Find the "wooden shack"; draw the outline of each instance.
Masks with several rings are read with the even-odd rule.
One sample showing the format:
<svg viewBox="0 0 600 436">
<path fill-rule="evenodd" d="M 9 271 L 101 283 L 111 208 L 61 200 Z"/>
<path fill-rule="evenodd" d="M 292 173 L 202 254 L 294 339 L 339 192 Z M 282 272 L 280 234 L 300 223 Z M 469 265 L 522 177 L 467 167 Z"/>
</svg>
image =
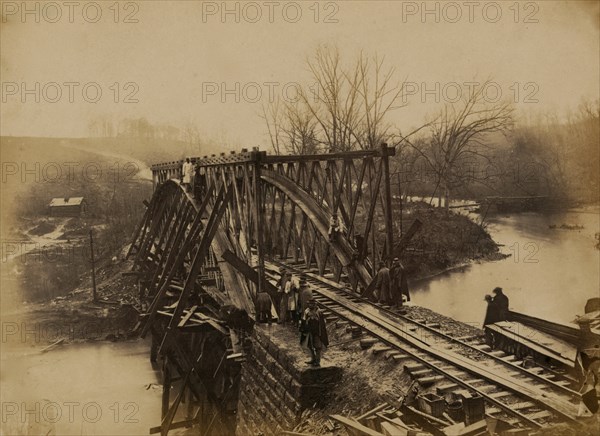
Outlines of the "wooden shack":
<svg viewBox="0 0 600 436">
<path fill-rule="evenodd" d="M 84 197 L 64 197 L 60 198 L 53 198 L 50 202 L 48 208 L 50 216 L 61 217 L 81 217 L 87 213 L 87 203 Z"/>
</svg>

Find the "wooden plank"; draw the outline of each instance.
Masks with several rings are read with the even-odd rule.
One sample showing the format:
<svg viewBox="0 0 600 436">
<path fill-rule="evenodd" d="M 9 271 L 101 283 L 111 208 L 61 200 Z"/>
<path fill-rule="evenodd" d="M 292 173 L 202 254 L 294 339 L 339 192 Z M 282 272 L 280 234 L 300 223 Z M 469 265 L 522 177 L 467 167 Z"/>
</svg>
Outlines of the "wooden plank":
<svg viewBox="0 0 600 436">
<path fill-rule="evenodd" d="M 407 405 L 403 406 L 410 411 L 410 412 L 415 414 L 430 421 L 440 425 L 447 426 L 451 425 L 451 423 L 444 420 L 442 420 L 424 412 L 422 412 L 411 406 L 405 406 Z"/>
<path fill-rule="evenodd" d="M 561 353 L 566 353 L 566 347 L 561 347 L 557 342 L 554 346 L 550 346 L 537 342 L 535 342 L 531 336 L 527 337 L 521 336 L 518 329 L 508 329 L 509 323 L 505 322 L 493 324 L 485 326 L 485 328 L 490 330 L 522 345 L 551 358 L 570 367 L 574 367 L 576 354 L 577 350 L 574 346 L 570 355 L 565 356 Z M 542 334 L 540 331 L 540 338 Z M 557 351 L 560 347 L 562 349 Z"/>
<path fill-rule="evenodd" d="M 368 436 L 383 436 L 383 434 L 369 428 L 349 418 L 344 417 L 340 415 L 330 415 L 330 418 L 342 424 L 348 428 L 352 431 L 357 432 L 357 434 Z"/>
<path fill-rule="evenodd" d="M 171 424 L 169 428 L 169 430 L 173 430 L 181 428 L 188 428 L 193 426 L 197 422 L 193 419 L 187 419 L 189 420 L 179 421 Z M 148 434 L 152 434 L 161 433 L 162 429 L 162 426 L 159 426 L 155 427 L 151 427 Z"/>
<path fill-rule="evenodd" d="M 368 411 L 363 414 L 357 418 L 355 420 L 360 421 L 365 418 L 375 414 L 379 412 L 389 406 L 387 402 L 385 402 Z"/>
<path fill-rule="evenodd" d="M 577 343 L 580 336 L 580 329 L 573 324 L 559 323 L 545 320 L 521 313 L 512 311 L 509 311 L 509 319 L 531 327 L 556 337 L 568 343 Z"/>
<path fill-rule="evenodd" d="M 245 262 L 228 249 L 220 256 L 227 262 L 231 265 L 247 279 L 253 283 L 258 284 L 259 277 L 258 272 L 251 267 Z M 269 281 L 265 280 L 264 285 L 265 289 L 264 290 L 270 294 L 274 299 L 277 295 L 277 288 L 270 283 Z"/>
<path fill-rule="evenodd" d="M 185 326 L 189 319 L 193 316 L 195 312 L 198 307 L 197 304 L 190 309 L 189 310 L 185 316 L 183 317 L 178 325 L 180 328 Z"/>
</svg>

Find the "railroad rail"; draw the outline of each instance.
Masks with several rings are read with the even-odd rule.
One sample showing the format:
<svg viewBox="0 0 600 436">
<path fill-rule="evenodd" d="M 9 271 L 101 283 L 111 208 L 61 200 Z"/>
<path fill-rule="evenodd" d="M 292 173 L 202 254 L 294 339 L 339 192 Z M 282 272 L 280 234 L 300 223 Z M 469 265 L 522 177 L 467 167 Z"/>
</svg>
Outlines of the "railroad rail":
<svg viewBox="0 0 600 436">
<path fill-rule="evenodd" d="M 318 303 L 329 317 L 340 318 L 364 331 L 385 345 L 373 348 L 374 353 L 385 353 L 396 362 L 404 362 L 404 367 L 416 379 L 429 384 L 438 383 L 438 392 L 443 393 L 466 389 L 483 397 L 488 404 L 487 415 L 504 420 L 513 425 L 531 428 L 539 428 L 561 421 L 575 421 L 576 409 L 580 396 L 570 385 L 570 381 L 556 372 L 550 372 L 544 367 L 523 368 L 513 356 L 505 356 L 503 352 L 490 350 L 488 346 L 453 337 L 437 328 L 406 316 L 393 309 L 371 302 L 348 290 L 346 286 L 313 273 L 302 266 L 271 260 L 267 264 L 271 263 L 275 269 L 282 267 L 304 278 Z M 478 359 L 463 357 L 463 350 L 470 350 Z"/>
</svg>

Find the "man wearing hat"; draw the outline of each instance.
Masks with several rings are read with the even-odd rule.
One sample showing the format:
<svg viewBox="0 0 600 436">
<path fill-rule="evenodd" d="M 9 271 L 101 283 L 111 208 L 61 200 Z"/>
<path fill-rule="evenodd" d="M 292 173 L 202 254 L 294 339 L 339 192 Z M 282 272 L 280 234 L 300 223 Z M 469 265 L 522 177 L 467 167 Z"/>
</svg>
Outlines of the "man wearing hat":
<svg viewBox="0 0 600 436">
<path fill-rule="evenodd" d="M 308 300 L 308 307 L 304 312 L 301 320 L 300 327 L 301 336 L 300 339 L 302 345 L 308 347 L 311 353 L 311 360 L 306 363 L 315 366 L 320 366 L 321 353 L 323 348 L 329 345 L 325 319 L 322 311 L 318 308 L 315 300 L 312 298 Z"/>
<path fill-rule="evenodd" d="M 391 275 L 389 269 L 382 260 L 379 264 L 379 269 L 374 279 L 375 281 L 375 288 L 377 292 L 377 302 L 385 304 L 389 304 L 391 299 Z"/>
<path fill-rule="evenodd" d="M 494 294 L 493 301 L 497 311 L 497 315 L 498 321 L 508 321 L 509 303 L 509 299 L 503 292 L 502 288 L 497 287 L 491 292 Z"/>
<path fill-rule="evenodd" d="M 392 300 L 393 304 L 399 306 L 403 306 L 403 295 L 407 296 L 406 297 L 407 301 L 410 301 L 410 297 L 408 288 L 408 284 L 404 268 L 397 256 L 393 261 L 390 271 L 391 279 L 391 288 Z"/>
</svg>

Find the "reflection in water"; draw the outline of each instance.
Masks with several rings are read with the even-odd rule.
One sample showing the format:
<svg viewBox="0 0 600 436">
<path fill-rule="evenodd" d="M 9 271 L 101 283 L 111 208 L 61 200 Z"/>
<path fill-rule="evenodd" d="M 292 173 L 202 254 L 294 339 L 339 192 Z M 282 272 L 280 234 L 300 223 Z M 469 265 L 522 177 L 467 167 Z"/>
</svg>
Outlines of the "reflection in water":
<svg viewBox="0 0 600 436">
<path fill-rule="evenodd" d="M 148 434 L 149 427 L 160 424 L 161 391 L 159 375 L 152 367 L 148 358 L 148 344 L 143 340 L 118 343 L 96 343 L 80 345 L 70 345 L 42 354 L 38 345 L 24 344 L 18 349 L 12 347 L 8 350 L 3 345 L 1 371 L 2 391 L 0 395 L 2 403 L 2 434 L 86 435 L 97 434 L 109 435 Z"/>
<path fill-rule="evenodd" d="M 595 248 L 595 234 L 600 231 L 600 217 L 598 208 L 551 214 L 526 213 L 488 218 L 488 230 L 496 242 L 502 245 L 501 251 L 512 256 L 497 262 L 478 263 L 414 284 L 411 294 L 414 304 L 426 307 L 461 321 L 482 325 L 486 305 L 482 297 L 497 286 L 502 287 L 509 298 L 511 310 L 561 322 L 571 322 L 577 313 L 582 315 L 586 299 L 599 296 L 600 282 L 600 251 Z M 582 230 L 549 229 L 549 226 L 563 224 L 585 226 Z"/>
</svg>

